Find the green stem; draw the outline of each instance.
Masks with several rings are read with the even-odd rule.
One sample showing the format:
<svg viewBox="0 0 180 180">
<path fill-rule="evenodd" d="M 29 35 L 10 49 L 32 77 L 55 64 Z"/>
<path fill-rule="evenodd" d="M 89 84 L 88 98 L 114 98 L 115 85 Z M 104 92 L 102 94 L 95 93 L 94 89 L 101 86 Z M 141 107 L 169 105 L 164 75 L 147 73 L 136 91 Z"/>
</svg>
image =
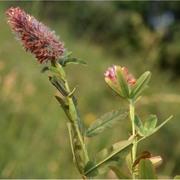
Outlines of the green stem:
<svg viewBox="0 0 180 180">
<path fill-rule="evenodd" d="M 73 108 L 72 112 L 73 110 L 76 114 L 77 115 L 72 115 L 75 114 L 70 112 L 74 123 L 78 138 L 81 144 L 83 150 L 84 158 L 84 164 L 85 164 L 89 161 L 88 152 L 87 154 L 87 149 L 82 136 L 80 132 L 79 126 L 77 121 L 78 115 L 78 113 L 77 113 L 75 105 L 72 99 L 72 97 L 68 97 L 69 104 L 73 104 Z M 65 88 L 66 88 L 69 93 L 70 91 L 67 81 L 65 83 Z"/>
<path fill-rule="evenodd" d="M 73 96 L 68 85 L 68 82 L 67 82 L 64 70 L 62 66 L 54 61 L 53 62 L 52 60 L 51 65 L 57 69 L 58 73 L 58 77 L 64 82 L 64 86 L 67 91 L 69 94 L 69 96 L 67 96 L 68 101 L 70 110 L 69 111 L 71 118 L 72 122 L 74 125 L 77 135 L 78 138 L 82 148 L 84 157 L 84 166 L 89 160 L 88 154 L 86 146 L 84 142 L 84 138 L 81 132 L 80 133 L 80 128 L 78 124 L 78 119 L 80 119 L 80 118 L 77 111 L 75 103 L 73 100 Z"/>
<path fill-rule="evenodd" d="M 132 135 L 135 137 L 136 133 L 134 119 L 134 103 L 132 99 L 130 101 L 130 118 L 132 125 Z M 134 138 L 133 142 L 132 155 L 132 166 L 136 158 L 137 144 L 137 139 L 138 138 Z M 132 168 L 132 175 L 133 179 L 136 179 L 136 176 Z"/>
<path fill-rule="evenodd" d="M 64 70 L 61 66 L 56 63 L 51 64 L 59 70 L 60 79 L 61 77 L 64 82 L 64 85 L 66 89 L 69 93 L 70 95 L 67 97 L 68 99 L 69 104 L 71 108 L 70 112 L 72 120 L 73 120 L 75 126 L 76 132 L 82 148 L 84 156 L 84 164 L 86 164 L 89 160 L 88 154 L 86 146 L 84 142 L 84 138 L 82 137 L 82 133 L 80 132 L 80 128 L 78 124 L 78 119 L 80 119 L 80 118 L 77 111 L 76 106 L 74 103 L 72 96 L 72 94 L 68 85 L 68 83 L 66 79 Z"/>
</svg>

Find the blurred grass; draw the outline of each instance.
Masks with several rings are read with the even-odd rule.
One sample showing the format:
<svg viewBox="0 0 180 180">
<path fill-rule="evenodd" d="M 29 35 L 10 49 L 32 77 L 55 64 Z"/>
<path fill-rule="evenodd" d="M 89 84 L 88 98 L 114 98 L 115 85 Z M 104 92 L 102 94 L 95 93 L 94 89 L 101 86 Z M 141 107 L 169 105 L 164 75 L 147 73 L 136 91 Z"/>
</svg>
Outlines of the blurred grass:
<svg viewBox="0 0 180 180">
<path fill-rule="evenodd" d="M 57 92 L 50 84 L 46 75 L 40 73 L 41 67 L 36 60 L 33 55 L 24 51 L 14 37 L 5 21 L 5 14 L 4 2 L 0 2 L 1 9 L 0 23 L 1 25 L 0 38 L 1 36 L 0 47 L 0 130 L 1 134 L 0 139 L 0 178 L 80 178 L 72 162 L 72 158 L 66 124 L 66 117 L 53 96 Z M 101 47 L 90 43 L 89 39 L 77 38 L 73 37 L 69 32 L 65 23 L 60 20 L 53 22 L 47 21 L 45 16 L 42 21 L 48 26 L 55 30 L 56 34 L 60 35 L 60 39 L 65 42 L 65 47 L 69 50 L 73 52 L 73 56 L 78 57 L 87 62 L 88 66 L 71 65 L 66 68 L 68 79 L 72 88 L 77 87 L 75 94 L 78 102 L 81 115 L 87 125 L 99 116 L 112 109 L 116 109 L 128 104 L 121 99 L 117 98 L 107 86 L 104 81 L 103 75 L 107 68 L 113 64 L 117 64 L 128 67 L 133 74 L 137 77 L 149 68 L 140 60 L 135 62 L 132 58 L 127 59 L 118 59 L 106 51 Z M 143 150 L 147 150 L 151 151 L 153 155 L 162 155 L 164 162 L 159 170 L 160 176 L 173 176 L 180 171 L 179 167 L 180 159 L 179 151 L 180 146 L 178 121 L 180 116 L 179 108 L 180 100 L 180 93 L 179 79 L 173 80 L 172 75 L 168 72 L 162 72 L 154 67 L 151 71 L 153 75 L 150 83 L 150 87 L 137 105 L 136 111 L 144 118 L 147 118 L 150 113 L 157 114 L 161 122 L 170 115 L 174 115 L 173 120 L 169 123 L 155 135 L 151 136 L 148 141 L 144 141 L 141 146 Z M 91 157 L 102 148 L 118 140 L 127 138 L 130 126 L 127 122 L 122 122 L 112 131 L 108 131 L 102 135 L 89 140 L 89 149 Z M 35 8 L 35 13 L 38 14 L 38 9 Z M 105 177 L 111 177 L 110 175 Z"/>
</svg>

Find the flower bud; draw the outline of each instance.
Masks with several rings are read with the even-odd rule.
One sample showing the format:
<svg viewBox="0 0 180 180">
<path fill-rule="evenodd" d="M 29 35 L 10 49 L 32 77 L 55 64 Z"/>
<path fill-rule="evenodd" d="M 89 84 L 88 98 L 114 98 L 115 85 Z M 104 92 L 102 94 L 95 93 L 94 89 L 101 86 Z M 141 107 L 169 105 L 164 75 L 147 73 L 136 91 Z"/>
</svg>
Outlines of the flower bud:
<svg viewBox="0 0 180 180">
<path fill-rule="evenodd" d="M 119 67 L 121 66 L 113 65 L 113 66 L 108 68 L 109 69 L 105 72 L 104 76 L 107 78 L 108 78 L 113 82 L 115 83 L 113 84 L 117 84 L 116 70 L 118 66 Z M 123 67 L 122 66 L 122 70 L 126 78 L 126 80 L 128 84 L 129 85 L 131 86 L 135 84 L 136 82 L 136 80 L 133 75 L 129 74 L 129 72 L 127 68 Z"/>
</svg>

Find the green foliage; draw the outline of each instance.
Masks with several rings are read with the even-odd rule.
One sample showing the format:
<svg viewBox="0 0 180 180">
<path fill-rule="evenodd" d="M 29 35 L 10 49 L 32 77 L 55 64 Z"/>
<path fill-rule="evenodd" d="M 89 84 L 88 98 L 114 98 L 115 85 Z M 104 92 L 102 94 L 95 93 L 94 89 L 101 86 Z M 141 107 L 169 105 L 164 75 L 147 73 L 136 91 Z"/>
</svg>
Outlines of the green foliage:
<svg viewBox="0 0 180 180">
<path fill-rule="evenodd" d="M 116 71 L 116 75 L 118 83 L 118 86 L 120 94 L 118 94 L 127 99 L 129 99 L 129 89 L 128 85 L 126 81 L 126 78 L 123 72 L 121 67 L 118 67 Z"/>
<path fill-rule="evenodd" d="M 93 123 L 90 126 L 86 131 L 86 135 L 87 137 L 91 137 L 97 135 L 101 133 L 105 130 L 110 128 L 118 123 L 122 120 L 128 115 L 128 111 L 126 110 L 114 110 L 112 111 L 107 113 L 98 119 Z"/>
<path fill-rule="evenodd" d="M 49 86 L 47 79 L 40 75 L 38 71 L 37 63 L 32 56 L 22 50 L 11 34 L 10 30 L 5 21 L 4 11 L 3 7 L 20 6 L 35 16 L 39 13 L 39 19 L 52 25 L 65 42 L 67 47 L 88 63 L 88 70 L 84 74 L 84 67 L 73 67 L 69 66 L 65 69 L 72 75 L 67 78 L 71 81 L 72 86 L 79 86 L 78 91 L 75 92 L 79 99 L 80 106 L 83 110 L 82 115 L 86 124 L 90 121 L 86 118 L 87 112 L 92 114 L 96 117 L 96 113 L 101 114 L 117 103 L 117 99 L 113 99 L 101 77 L 107 67 L 112 63 L 121 61 L 121 63 L 131 68 L 136 74 L 140 73 L 146 69 L 146 65 L 153 68 L 153 81 L 151 82 L 154 87 L 152 91 L 147 91 L 149 95 L 139 101 L 138 110 L 142 108 L 145 110 L 142 113 L 143 117 L 155 111 L 158 115 L 159 119 L 163 119 L 171 105 L 174 120 L 169 126 L 168 131 L 166 127 L 159 132 L 159 136 L 167 141 L 163 141 L 156 137 L 151 137 L 152 141 L 149 147 L 154 151 L 160 151 L 164 149 L 163 157 L 167 160 L 171 157 L 171 165 L 165 162 L 163 167 L 159 170 L 160 174 L 169 174 L 173 176 L 179 172 L 179 144 L 170 144 L 178 141 L 178 128 L 177 123 L 180 115 L 178 110 L 179 104 L 178 98 L 179 88 L 179 81 L 171 78 L 171 74 L 167 71 L 164 73 L 151 64 L 158 63 L 157 57 L 161 56 L 162 61 L 168 62 L 167 68 L 178 67 L 175 62 L 179 62 L 177 56 L 178 52 L 178 27 L 174 28 L 175 36 L 173 32 L 171 41 L 166 40 L 166 44 L 162 41 L 157 39 L 150 52 L 151 43 L 157 36 L 156 32 L 152 33 L 139 24 L 137 30 L 129 33 L 133 28 L 128 29 L 129 23 L 123 23 L 131 17 L 135 17 L 134 11 L 128 18 L 128 11 L 126 17 L 122 16 L 122 24 L 118 18 L 118 23 L 107 23 L 96 21 L 90 17 L 94 23 L 102 27 L 102 25 L 109 26 L 106 33 L 101 32 L 98 37 L 93 31 L 89 22 L 85 18 L 85 14 L 80 10 L 88 11 L 90 6 L 86 6 L 81 2 L 83 8 L 78 8 L 78 4 L 72 12 L 73 6 L 71 2 L 65 2 L 66 6 L 60 2 L 1 2 L 1 18 L 0 67 L 0 71 L 1 75 L 0 80 L 0 95 L 1 99 L 0 106 L 1 111 L 0 124 L 1 137 L 0 138 L 0 144 L 1 148 L 0 153 L 1 158 L 0 163 L 0 178 L 80 178 L 73 166 L 71 153 L 69 150 L 69 143 L 65 119 L 62 112 L 57 110 L 57 105 L 53 97 L 55 89 Z M 108 51 L 103 52 L 99 46 L 93 45 L 83 36 L 83 40 L 80 36 L 76 38 L 72 36 L 72 32 L 75 31 L 82 35 L 86 33 L 95 41 L 101 38 L 106 46 L 106 37 L 109 37 L 110 29 L 117 29 L 113 26 L 119 26 L 114 37 L 119 40 L 108 41 Z M 99 136 L 93 145 L 99 149 L 113 139 L 108 132 L 103 136 Z M 144 49 L 133 53 L 129 53 L 131 49 L 127 42 L 133 42 L 133 36 L 136 36 L 138 43 L 142 43 Z M 120 131 L 118 126 L 114 129 L 113 133 L 117 138 L 126 136 L 125 130 L 128 128 L 123 124 L 124 128 Z M 62 20 L 67 19 L 67 12 L 75 18 L 74 24 L 70 22 L 71 29 L 71 33 L 68 32 L 67 24 Z M 77 13 L 84 19 L 86 30 L 78 28 L 80 21 L 73 15 Z M 115 52 L 122 55 L 120 59 L 112 56 L 110 52 Z M 112 22 L 112 13 L 103 17 L 107 21 L 109 15 Z M 165 46 L 165 50 L 160 49 L 162 44 Z M 157 94 L 160 88 L 163 94 Z M 54 22 L 54 18 L 58 18 L 58 22 Z M 90 153 L 95 154 L 91 148 Z M 93 92 L 91 91 L 92 87 L 94 81 Z M 112 178 L 109 174 L 105 177 Z M 127 39 L 128 34 L 132 36 Z M 143 37 L 146 37 L 146 44 Z M 52 15 L 52 20 L 48 20 Z M 62 167 L 66 167 L 62 172 Z M 121 39 L 116 38 L 120 35 Z M 126 29 L 121 27 L 125 25 Z M 109 12 L 108 8 L 104 9 Z M 83 85 L 85 80 L 86 86 Z M 150 105 L 146 105 L 147 101 Z M 157 146 L 161 143 L 161 147 Z"/>
<path fill-rule="evenodd" d="M 155 115 L 150 115 L 146 122 L 145 121 L 144 128 L 145 134 L 146 136 L 154 130 L 156 126 L 158 119 L 157 121 L 157 116 Z"/>
<path fill-rule="evenodd" d="M 55 76 L 51 77 L 50 75 L 49 79 L 50 81 L 57 89 L 63 96 L 68 96 L 69 93 L 64 86 L 64 82 L 63 84 L 62 80 L 59 79 Z"/>
<path fill-rule="evenodd" d="M 109 147 L 104 149 L 97 154 L 93 161 L 89 161 L 86 165 L 85 167 L 84 174 L 89 177 L 94 177 L 98 175 L 106 172 L 110 165 L 116 164 L 119 162 L 123 161 L 124 159 L 131 150 L 132 146 L 132 138 L 131 140 L 121 141 L 116 143 Z"/>
<path fill-rule="evenodd" d="M 124 171 L 124 170 L 119 167 L 120 166 L 110 165 L 109 167 L 116 175 L 119 179 L 131 179 Z"/>
<path fill-rule="evenodd" d="M 67 60 L 61 65 L 65 67 L 67 64 L 77 64 L 86 65 L 86 63 L 80 59 L 78 58 L 67 58 L 69 59 L 65 59 Z"/>
<path fill-rule="evenodd" d="M 165 120 L 165 121 L 158 126 L 156 127 L 157 122 L 158 120 L 156 116 L 157 115 L 150 115 L 148 119 L 146 121 L 144 125 L 145 126 L 143 126 L 142 122 L 138 116 L 135 116 L 135 125 L 137 129 L 138 134 L 143 137 L 138 141 L 140 141 L 145 138 L 155 133 L 156 132 L 164 125 L 173 117 L 171 116 Z"/>
<path fill-rule="evenodd" d="M 160 128 L 166 124 L 170 119 L 172 119 L 173 116 L 172 115 L 168 118 L 162 123 L 154 129 L 153 133 L 157 132 Z"/>
<path fill-rule="evenodd" d="M 73 156 L 73 160 L 74 160 L 79 171 L 82 176 L 84 168 L 84 167 L 82 155 L 82 148 L 80 143 L 79 142 L 77 135 L 77 133 L 75 133 L 75 128 L 73 124 L 71 123 L 66 124 L 68 125 L 68 128 L 70 140 L 71 147 Z"/>
<path fill-rule="evenodd" d="M 106 82 L 109 86 L 110 87 L 118 94 L 123 97 L 122 91 L 121 90 L 119 86 L 118 88 L 118 85 L 113 82 L 108 78 L 106 76 L 105 80 Z"/>
<path fill-rule="evenodd" d="M 146 87 L 151 77 L 151 73 L 150 72 L 146 72 L 142 74 L 141 77 L 140 77 L 132 88 L 131 90 L 130 97 L 132 99 L 135 101 L 137 97 L 138 98 Z"/>
<path fill-rule="evenodd" d="M 139 164 L 138 167 L 138 178 L 141 179 L 157 179 L 157 175 L 156 175 L 154 167 L 152 163 L 149 159 L 142 159 Z"/>
<path fill-rule="evenodd" d="M 143 151 L 143 152 L 139 154 L 133 164 L 134 171 L 137 171 L 137 167 L 139 163 L 142 159 L 144 159 L 148 158 L 152 163 L 154 167 L 159 167 L 162 163 L 162 158 L 159 156 L 152 156 L 150 152 L 146 151 Z"/>
<path fill-rule="evenodd" d="M 134 120 L 136 128 L 137 128 L 137 131 L 140 136 L 144 136 L 144 129 L 143 124 L 139 117 L 136 115 L 135 116 L 135 120 Z"/>
</svg>

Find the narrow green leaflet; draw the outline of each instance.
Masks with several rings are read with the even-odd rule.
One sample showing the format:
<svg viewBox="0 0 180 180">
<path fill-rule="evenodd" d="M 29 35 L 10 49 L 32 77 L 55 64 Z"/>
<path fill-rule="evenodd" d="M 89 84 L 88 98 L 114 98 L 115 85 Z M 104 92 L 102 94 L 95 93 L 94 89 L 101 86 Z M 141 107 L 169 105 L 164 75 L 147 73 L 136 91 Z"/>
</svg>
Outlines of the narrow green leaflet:
<svg viewBox="0 0 180 180">
<path fill-rule="evenodd" d="M 118 85 L 117 85 L 108 78 L 106 76 L 105 80 L 106 82 L 109 86 L 110 87 L 118 94 L 123 97 L 123 94 L 121 90 Z"/>
<path fill-rule="evenodd" d="M 144 125 L 144 134 L 145 132 L 144 136 L 147 136 L 153 133 L 157 123 L 157 116 L 155 115 L 150 115 L 150 116 L 147 120 Z"/>
<path fill-rule="evenodd" d="M 156 174 L 155 169 L 152 163 L 149 159 L 141 159 L 141 160 L 138 166 L 138 178 L 141 179 L 157 179 L 157 175 Z"/>
<path fill-rule="evenodd" d="M 68 97 L 69 96 L 69 92 L 66 89 L 63 82 L 57 77 L 55 76 L 51 77 L 49 77 L 49 79 L 51 82 L 59 91 L 63 96 L 67 97 L 68 104 L 69 106 L 69 112 L 71 115 L 73 121 L 75 122 L 77 119 L 77 113 L 75 105 L 76 105 L 74 99 L 72 95 L 72 97 Z"/>
<path fill-rule="evenodd" d="M 116 175 L 119 179 L 130 179 L 132 178 L 128 176 L 126 172 L 123 172 L 125 171 L 118 166 L 114 165 L 110 165 L 109 167 Z"/>
<path fill-rule="evenodd" d="M 144 73 L 140 76 L 140 77 L 132 87 L 130 95 L 130 99 L 134 99 L 134 100 L 139 97 L 146 87 L 151 77 L 151 73 L 148 71 Z"/>
<path fill-rule="evenodd" d="M 86 63 L 80 59 L 78 58 L 69 58 L 65 60 L 62 65 L 63 67 L 69 64 L 77 64 L 86 65 Z"/>
<path fill-rule="evenodd" d="M 144 129 L 141 119 L 136 115 L 135 114 L 135 119 L 134 120 L 137 131 L 140 136 L 144 136 Z"/>
<path fill-rule="evenodd" d="M 53 77 L 50 76 L 49 78 L 50 82 L 54 85 L 52 86 L 55 86 L 60 93 L 64 96 L 68 96 L 69 93 L 68 92 L 64 86 L 64 83 L 56 76 L 51 76 Z"/>
<path fill-rule="evenodd" d="M 86 131 L 86 135 L 87 137 L 91 137 L 97 135 L 101 133 L 105 130 L 110 128 L 114 125 L 118 123 L 120 121 L 124 119 L 128 114 L 128 110 L 124 109 L 122 110 L 114 110 L 105 114 L 98 119 L 93 123 L 92 124 Z"/>
<path fill-rule="evenodd" d="M 63 67 L 64 67 L 69 64 L 77 64 L 86 65 L 86 63 L 80 59 L 79 58 L 71 57 L 70 56 L 72 52 L 65 51 L 63 54 L 63 58 L 62 56 L 59 60 L 59 64 Z"/>
<path fill-rule="evenodd" d="M 128 84 L 126 80 L 126 78 L 123 72 L 121 67 L 117 67 L 116 71 L 116 75 L 118 82 L 119 88 L 122 93 L 122 97 L 127 98 L 129 98 L 129 89 Z"/>
<path fill-rule="evenodd" d="M 133 139 L 129 140 L 121 141 L 117 143 L 116 143 L 113 145 L 100 151 L 94 159 L 94 160 L 88 162 L 85 167 L 84 170 L 84 175 L 88 177 L 94 177 L 98 175 L 102 174 L 106 172 L 110 165 L 116 165 L 120 160 L 123 161 L 124 159 L 132 149 L 132 143 Z"/>
<path fill-rule="evenodd" d="M 156 128 L 157 120 L 157 116 L 155 115 L 150 115 L 150 116 L 147 120 L 144 126 L 144 129 L 146 130 L 148 130 L 146 129 L 151 130 L 149 129 L 154 130 L 155 126 Z"/>
<path fill-rule="evenodd" d="M 59 60 L 59 64 L 60 64 L 64 67 L 69 64 L 77 64 L 86 65 L 86 63 L 80 59 L 79 58 L 71 57 L 70 56 L 72 52 L 65 51 L 63 54 L 63 58 L 62 56 Z"/>
<path fill-rule="evenodd" d="M 157 127 L 154 129 L 153 133 L 155 133 L 157 131 L 170 120 L 173 116 L 172 115 L 162 123 Z"/>
</svg>

